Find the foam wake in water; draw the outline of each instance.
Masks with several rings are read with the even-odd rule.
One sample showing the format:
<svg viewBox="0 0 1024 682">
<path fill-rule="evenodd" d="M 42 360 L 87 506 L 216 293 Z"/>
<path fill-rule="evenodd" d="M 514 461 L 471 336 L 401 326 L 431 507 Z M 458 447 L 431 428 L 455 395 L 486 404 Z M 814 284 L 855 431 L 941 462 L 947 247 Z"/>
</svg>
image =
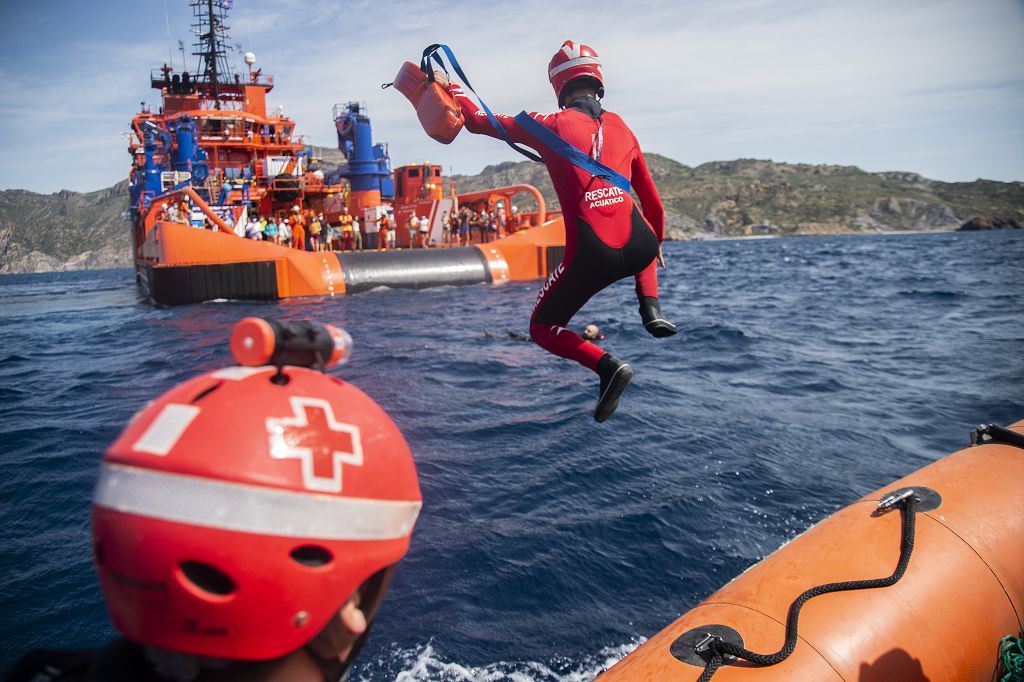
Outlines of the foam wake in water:
<svg viewBox="0 0 1024 682">
<path fill-rule="evenodd" d="M 444 660 L 434 648 L 432 641 L 420 646 L 404 650 L 394 647 L 387 655 L 370 664 L 358 663 L 352 679 L 362 682 L 379 679 L 381 670 L 402 669 L 395 678 L 396 682 L 438 681 L 443 682 L 580 682 L 592 680 L 617 662 L 644 642 L 644 637 L 635 641 L 617 646 L 603 648 L 595 654 L 574 660 L 558 658 L 545 662 L 526 661 L 508 662 L 503 661 L 480 666 L 472 666 Z"/>
</svg>

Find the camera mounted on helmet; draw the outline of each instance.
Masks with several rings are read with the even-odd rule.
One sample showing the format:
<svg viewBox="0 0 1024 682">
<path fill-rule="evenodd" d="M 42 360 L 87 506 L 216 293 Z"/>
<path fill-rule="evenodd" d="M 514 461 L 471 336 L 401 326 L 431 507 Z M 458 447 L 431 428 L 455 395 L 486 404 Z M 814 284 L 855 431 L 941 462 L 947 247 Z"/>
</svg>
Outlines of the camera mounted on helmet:
<svg viewBox="0 0 1024 682">
<path fill-rule="evenodd" d="M 353 343 L 351 337 L 345 330 L 329 325 L 306 321 L 284 322 L 254 317 L 248 317 L 237 323 L 232 333 L 230 345 L 233 356 L 240 365 L 254 367 L 272 364 L 280 370 L 276 378 L 280 380 L 282 366 L 288 365 L 312 368 L 323 371 L 325 367 L 346 363 L 350 355 Z"/>
</svg>

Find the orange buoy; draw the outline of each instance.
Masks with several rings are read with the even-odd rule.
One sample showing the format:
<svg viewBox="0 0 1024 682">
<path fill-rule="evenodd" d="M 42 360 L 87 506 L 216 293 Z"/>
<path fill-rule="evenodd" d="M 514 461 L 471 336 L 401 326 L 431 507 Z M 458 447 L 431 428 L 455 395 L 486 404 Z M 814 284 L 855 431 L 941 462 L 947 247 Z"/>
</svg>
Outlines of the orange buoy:
<svg viewBox="0 0 1024 682">
<path fill-rule="evenodd" d="M 901 517 L 908 512 L 879 513 L 879 501 L 895 492 L 912 488 L 917 508 L 913 548 L 905 574 L 892 586 L 824 594 L 808 600 L 799 613 L 797 642 L 792 654 L 779 664 L 763 668 L 744 661 L 729 660 L 713 674 L 713 682 L 783 680 L 902 682 L 991 680 L 997 664 L 996 650 L 1003 635 L 1019 633 L 1024 625 L 1024 448 L 1024 423 L 1013 424 L 1005 438 L 1017 445 L 989 441 L 958 451 L 867 496 L 830 516 L 733 580 L 620 661 L 600 678 L 602 682 L 649 680 L 699 680 L 710 656 L 707 643 L 716 636 L 756 652 L 772 653 L 782 649 L 790 606 L 804 590 L 827 583 L 883 578 L 892 574 L 901 552 Z"/>
<path fill-rule="evenodd" d="M 461 109 L 452 96 L 437 82 L 430 80 L 418 64 L 406 61 L 400 69 L 393 83 L 394 87 L 407 97 L 416 110 L 418 118 L 424 130 L 430 137 L 443 144 L 450 144 L 456 137 L 464 125 L 464 119 Z M 446 77 L 438 71 L 433 75 L 442 82 L 446 82 Z"/>
</svg>

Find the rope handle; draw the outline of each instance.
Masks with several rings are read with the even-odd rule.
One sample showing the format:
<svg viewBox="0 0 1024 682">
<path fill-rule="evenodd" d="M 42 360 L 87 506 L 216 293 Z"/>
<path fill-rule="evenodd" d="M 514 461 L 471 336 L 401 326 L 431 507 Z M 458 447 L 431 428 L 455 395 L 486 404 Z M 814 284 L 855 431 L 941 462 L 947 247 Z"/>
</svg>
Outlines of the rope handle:
<svg viewBox="0 0 1024 682">
<path fill-rule="evenodd" d="M 723 640 L 719 636 L 709 635 L 701 643 L 711 656 L 698 682 L 708 682 L 723 663 L 726 655 L 745 660 L 760 666 L 770 666 L 783 662 L 793 653 L 798 639 L 798 622 L 800 610 L 807 601 L 820 595 L 844 591 L 888 587 L 898 582 L 903 576 L 909 564 L 914 544 L 917 497 L 911 491 L 897 496 L 888 496 L 879 502 L 878 511 L 883 512 L 899 507 L 903 515 L 901 538 L 901 552 L 894 572 L 886 578 L 829 583 L 810 588 L 798 596 L 790 607 L 786 623 L 786 633 L 783 646 L 779 651 L 769 654 L 759 654 L 743 647 Z"/>
</svg>

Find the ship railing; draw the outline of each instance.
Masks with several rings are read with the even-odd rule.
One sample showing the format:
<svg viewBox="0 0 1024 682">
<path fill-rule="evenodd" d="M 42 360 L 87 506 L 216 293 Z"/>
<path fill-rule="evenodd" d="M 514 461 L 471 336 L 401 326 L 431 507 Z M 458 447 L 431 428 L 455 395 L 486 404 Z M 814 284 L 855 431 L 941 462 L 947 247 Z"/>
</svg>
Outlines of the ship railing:
<svg viewBox="0 0 1024 682">
<path fill-rule="evenodd" d="M 266 85 L 273 86 L 273 76 L 253 73 L 247 74 L 240 74 L 241 77 L 238 83 L 231 79 L 227 80 L 221 80 L 216 84 L 222 89 L 236 87 L 243 85 Z M 210 82 L 205 79 L 197 79 L 195 74 L 189 73 L 188 87 L 193 90 L 204 87 L 211 87 Z M 163 69 L 150 69 L 150 81 L 154 86 L 166 83 Z M 168 78 L 172 77 L 174 73 L 168 73 Z"/>
<path fill-rule="evenodd" d="M 161 220 L 162 206 L 158 209 L 157 204 L 166 204 L 178 203 L 187 196 L 193 206 L 199 209 L 210 223 L 219 231 L 234 236 L 238 236 L 227 224 L 209 205 L 201 196 L 190 187 L 185 187 L 168 193 L 159 195 L 159 202 L 151 200 L 147 207 L 140 212 L 140 221 L 146 235 Z"/>
<path fill-rule="evenodd" d="M 526 184 L 520 184 L 472 192 L 457 194 L 458 205 L 480 203 L 486 205 L 489 210 L 493 210 L 498 201 L 502 201 L 508 215 L 509 215 L 514 195 L 521 193 L 528 193 L 532 196 L 537 206 L 537 213 L 523 213 L 521 219 L 525 221 L 527 216 L 531 217 L 531 222 L 536 225 L 545 223 L 550 217 L 546 207 L 544 199 L 540 192 L 534 186 Z"/>
<path fill-rule="evenodd" d="M 273 191 L 304 191 L 305 185 L 305 179 L 301 176 L 286 175 L 288 176 L 276 176 L 270 180 L 269 188 Z"/>
<path fill-rule="evenodd" d="M 306 192 L 323 193 L 342 193 L 345 189 L 344 184 L 332 184 L 325 179 L 320 178 L 311 173 L 304 174 L 304 189 Z"/>
</svg>

